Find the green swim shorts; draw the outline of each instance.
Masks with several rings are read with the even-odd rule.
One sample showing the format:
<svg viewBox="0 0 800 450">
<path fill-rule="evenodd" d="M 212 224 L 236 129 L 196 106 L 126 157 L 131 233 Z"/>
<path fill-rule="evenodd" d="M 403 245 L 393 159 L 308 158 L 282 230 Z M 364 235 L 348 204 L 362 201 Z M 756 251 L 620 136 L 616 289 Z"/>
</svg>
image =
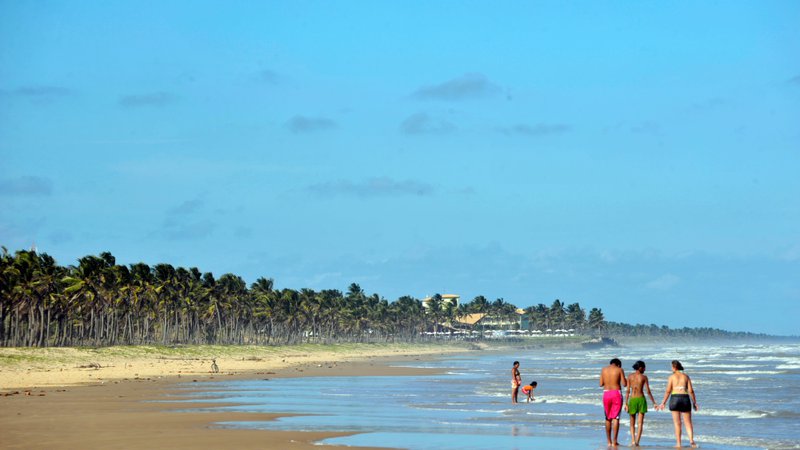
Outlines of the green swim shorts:
<svg viewBox="0 0 800 450">
<path fill-rule="evenodd" d="M 639 413 L 644 414 L 647 412 L 647 402 L 645 397 L 633 397 L 629 398 L 628 405 L 628 412 L 631 416 Z"/>
</svg>

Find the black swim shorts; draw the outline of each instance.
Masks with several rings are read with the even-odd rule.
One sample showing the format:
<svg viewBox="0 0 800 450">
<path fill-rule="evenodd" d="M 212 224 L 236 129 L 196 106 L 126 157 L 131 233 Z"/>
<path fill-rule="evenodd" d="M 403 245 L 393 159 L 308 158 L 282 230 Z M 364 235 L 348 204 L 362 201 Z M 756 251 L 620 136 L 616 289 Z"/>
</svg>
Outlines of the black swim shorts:
<svg viewBox="0 0 800 450">
<path fill-rule="evenodd" d="M 691 412 L 691 402 L 689 394 L 672 394 L 670 399 L 669 406 L 670 411 L 687 412 Z"/>
</svg>

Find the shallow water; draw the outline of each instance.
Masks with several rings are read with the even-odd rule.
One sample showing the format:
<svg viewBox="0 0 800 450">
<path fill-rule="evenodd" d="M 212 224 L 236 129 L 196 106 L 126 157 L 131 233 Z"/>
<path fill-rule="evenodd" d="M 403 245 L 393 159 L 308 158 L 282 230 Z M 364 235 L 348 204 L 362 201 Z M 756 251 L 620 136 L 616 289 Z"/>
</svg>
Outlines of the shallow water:
<svg viewBox="0 0 800 450">
<path fill-rule="evenodd" d="M 326 444 L 420 449 L 551 448 L 597 449 L 606 448 L 598 373 L 611 357 L 620 357 L 627 374 L 637 359 L 646 360 L 653 396 L 661 402 L 672 359 L 680 359 L 693 381 L 701 410 L 693 415 L 695 438 L 702 448 L 723 449 L 800 449 L 800 344 L 694 344 L 689 348 L 682 346 L 659 345 L 583 351 L 528 349 L 515 354 L 486 352 L 463 354 L 418 366 L 446 368 L 448 373 L 434 376 L 301 378 L 209 383 L 207 392 L 186 394 L 190 401 L 236 402 L 240 405 L 214 408 L 218 410 L 291 413 L 300 415 L 267 422 L 226 422 L 221 426 L 277 430 L 353 431 L 356 435 L 326 440 Z M 670 448 L 675 444 L 670 412 L 656 412 L 649 406 L 641 448 Z M 519 360 L 524 383 L 535 380 L 539 383 L 533 403 L 510 404 L 510 368 L 513 360 Z M 619 442 L 630 443 L 628 416 L 623 412 Z"/>
</svg>

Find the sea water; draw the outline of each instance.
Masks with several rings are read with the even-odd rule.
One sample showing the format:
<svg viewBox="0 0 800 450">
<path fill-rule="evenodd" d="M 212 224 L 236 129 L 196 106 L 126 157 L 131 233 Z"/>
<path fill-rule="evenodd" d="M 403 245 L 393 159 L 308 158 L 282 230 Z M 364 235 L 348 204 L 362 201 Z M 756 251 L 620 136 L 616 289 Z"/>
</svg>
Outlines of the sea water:
<svg viewBox="0 0 800 450">
<path fill-rule="evenodd" d="M 659 404 L 664 396 L 667 378 L 671 373 L 670 360 L 679 359 L 693 382 L 700 408 L 693 416 L 696 442 L 704 449 L 800 449 L 800 344 L 790 343 L 716 344 L 663 344 L 584 350 L 522 349 L 516 352 L 471 352 L 417 365 L 423 367 L 444 369 L 440 375 L 410 376 L 314 377 L 208 383 L 205 391 L 186 393 L 190 401 L 237 403 L 214 410 L 285 413 L 293 414 L 274 421 L 226 422 L 219 426 L 254 429 L 313 431 L 348 431 L 355 435 L 324 440 L 321 444 L 421 449 L 486 449 L 491 448 L 588 449 L 605 448 L 604 419 L 598 375 L 614 356 L 620 358 L 628 375 L 635 360 L 644 359 L 654 397 Z M 671 413 L 654 411 L 649 401 L 641 448 L 671 448 L 675 443 Z M 519 405 L 510 403 L 512 361 L 519 360 L 524 385 L 536 379 L 535 401 L 527 404 L 521 392 Z M 620 444 L 630 443 L 629 416 L 623 411 L 620 423 Z M 683 445 L 689 445 L 684 430 Z"/>
</svg>

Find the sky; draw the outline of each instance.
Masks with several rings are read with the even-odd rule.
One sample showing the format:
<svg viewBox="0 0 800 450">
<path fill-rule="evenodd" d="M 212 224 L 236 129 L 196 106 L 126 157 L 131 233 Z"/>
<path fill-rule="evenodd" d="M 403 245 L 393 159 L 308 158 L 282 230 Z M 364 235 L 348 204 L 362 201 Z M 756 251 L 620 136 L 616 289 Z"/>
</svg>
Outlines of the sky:
<svg viewBox="0 0 800 450">
<path fill-rule="evenodd" d="M 250 283 L 261 277 L 274 278 L 276 288 L 346 289 L 352 282 L 391 301 L 403 295 L 459 294 L 466 302 L 479 295 L 525 307 L 556 300 L 600 308 L 611 321 L 799 335 L 800 303 L 800 1 L 525 1 L 300 1 L 238 2 L 208 1 L 0 1 L 0 243 L 11 252 L 33 246 L 67 266 L 84 256 L 109 251 L 122 263 L 167 263 L 220 275 L 233 272 Z"/>
</svg>

